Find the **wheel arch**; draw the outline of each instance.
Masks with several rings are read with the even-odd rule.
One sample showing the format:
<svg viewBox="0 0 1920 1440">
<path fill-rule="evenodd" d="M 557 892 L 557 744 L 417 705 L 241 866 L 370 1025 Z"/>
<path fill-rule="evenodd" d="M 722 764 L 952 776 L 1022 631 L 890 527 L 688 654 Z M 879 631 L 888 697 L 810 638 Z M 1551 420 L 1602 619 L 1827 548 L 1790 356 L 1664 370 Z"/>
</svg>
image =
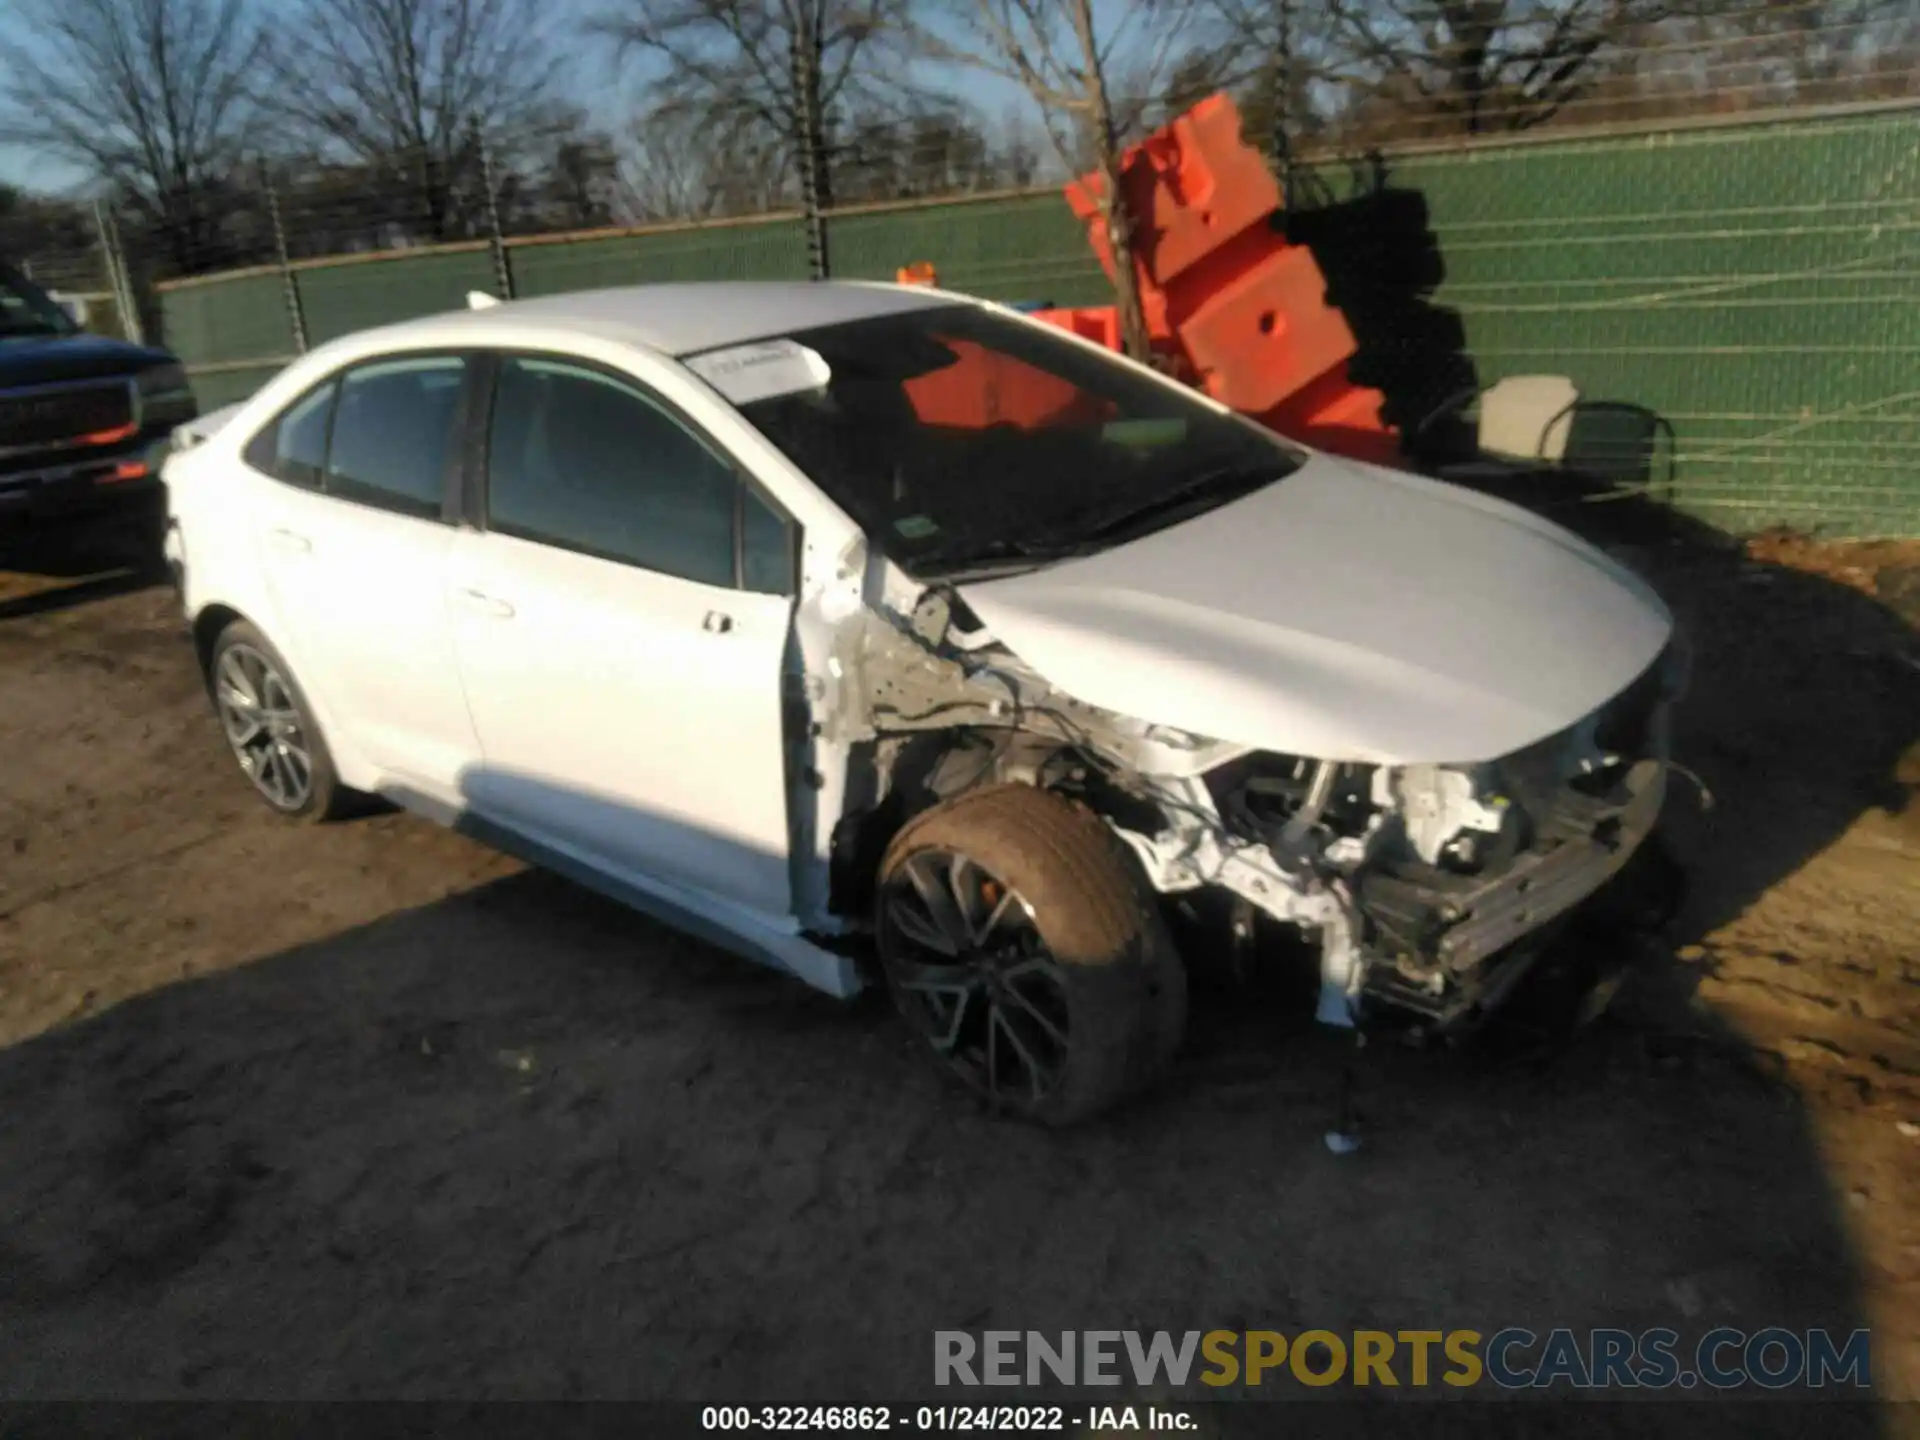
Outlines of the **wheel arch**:
<svg viewBox="0 0 1920 1440">
<path fill-rule="evenodd" d="M 831 910 L 859 925 L 870 919 L 881 862 L 896 836 L 922 813 L 973 791 L 1011 784 L 1023 784 L 1075 800 L 1100 818 L 1122 827 L 1158 829 L 1165 819 L 1157 805 L 1127 791 L 1116 762 L 1060 737 L 1000 727 L 960 725 L 893 736 L 867 745 L 856 761 L 872 778 L 867 792 L 879 798 L 849 808 L 835 827 L 831 876 Z"/>
<path fill-rule="evenodd" d="M 203 681 L 210 684 L 214 651 L 220 635 L 232 624 L 242 621 L 259 626 L 238 610 L 225 604 L 215 602 L 203 606 L 193 618 L 190 628 L 196 659 Z"/>
<path fill-rule="evenodd" d="M 1129 849 L 1092 808 L 1041 786 L 1014 781 L 971 787 L 921 813 L 896 835 L 883 859 L 874 920 L 879 963 L 895 1002 L 938 1058 L 996 1109 L 1010 1101 L 1023 1117 L 1061 1125 L 1084 1119 L 1154 1083 L 1171 1063 L 1185 1030 L 1187 985 L 1183 961 Z M 1048 968 L 1063 1006 L 1042 1029 L 1059 1044 L 1045 1087 L 1035 1055 L 1047 1049 L 1033 1033 L 1023 1046 L 1011 1021 L 1004 1025 L 1032 1085 L 1030 1098 L 1000 1089 L 991 1035 L 981 1049 L 978 1012 L 971 1054 L 962 1052 L 968 995 L 979 995 L 990 1032 L 1017 974 L 1040 963 Z M 1017 901 L 1027 947 L 988 941 L 1008 901 Z M 965 992 L 943 1015 L 928 994 L 954 992 Z M 1014 994 L 1013 1008 L 1035 1015 L 1033 997 Z M 997 907 L 983 888 L 988 883 L 1007 892 Z M 948 888 L 954 899 L 940 907 L 927 897 Z M 928 854 L 936 858 L 932 871 L 914 868 Z"/>
<path fill-rule="evenodd" d="M 353 790 L 375 793 L 382 778 L 379 771 L 370 765 L 361 755 L 323 695 L 319 695 L 301 674 L 294 659 L 286 659 L 286 646 L 254 616 L 223 602 L 209 602 L 197 611 L 190 623 L 191 639 L 202 680 L 211 699 L 213 681 L 212 666 L 215 649 L 222 634 L 237 622 L 249 625 L 280 653 L 325 743 L 341 780 Z"/>
</svg>

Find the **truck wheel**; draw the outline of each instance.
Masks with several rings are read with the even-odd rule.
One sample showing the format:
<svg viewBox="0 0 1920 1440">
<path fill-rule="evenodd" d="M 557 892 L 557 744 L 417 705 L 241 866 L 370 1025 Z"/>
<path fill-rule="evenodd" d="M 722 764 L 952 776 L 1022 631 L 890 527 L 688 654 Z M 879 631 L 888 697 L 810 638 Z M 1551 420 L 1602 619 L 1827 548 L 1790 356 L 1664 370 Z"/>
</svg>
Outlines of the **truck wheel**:
<svg viewBox="0 0 1920 1440">
<path fill-rule="evenodd" d="M 881 964 L 893 1001 L 942 1066 L 993 1107 L 1043 1124 L 1062 1125 L 1086 1119 L 1155 1081 L 1166 1070 L 1185 1032 L 1186 975 L 1155 900 L 1133 856 L 1103 822 L 1082 806 L 1025 785 L 1008 784 L 970 792 L 914 818 L 889 846 L 879 872 L 876 929 Z"/>
<path fill-rule="evenodd" d="M 269 807 L 289 818 L 322 822 L 344 812 L 350 792 L 340 785 L 322 735 L 286 663 L 253 625 L 237 619 L 221 631 L 212 649 L 207 676 L 210 693 L 229 745 L 243 773 Z"/>
</svg>

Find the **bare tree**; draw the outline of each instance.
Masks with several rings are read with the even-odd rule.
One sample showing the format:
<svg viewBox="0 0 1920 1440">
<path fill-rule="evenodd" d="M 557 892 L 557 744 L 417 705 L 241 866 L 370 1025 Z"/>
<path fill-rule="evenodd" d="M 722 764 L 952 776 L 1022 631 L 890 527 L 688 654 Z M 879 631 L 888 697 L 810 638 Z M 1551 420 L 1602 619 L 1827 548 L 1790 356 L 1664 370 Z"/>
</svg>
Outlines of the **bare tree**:
<svg viewBox="0 0 1920 1440">
<path fill-rule="evenodd" d="M 1629 69 L 1644 91 L 1734 110 L 1879 97 L 1882 77 L 1899 69 L 1904 39 L 1907 70 L 1911 73 L 1912 40 L 1920 37 L 1920 12 L 1910 0 L 1773 0 L 1773 4 L 1707 5 L 1661 31 L 1662 45 L 1649 47 Z"/>
<path fill-rule="evenodd" d="M 571 106 L 556 106 L 533 118 L 531 139 L 506 149 L 508 162 L 491 166 L 496 212 L 508 234 L 530 234 L 553 230 L 574 231 L 612 226 L 623 217 L 625 196 L 620 149 L 615 137 L 592 123 L 587 113 Z"/>
<path fill-rule="evenodd" d="M 108 284 L 89 209 L 77 201 L 30 193 L 0 181 L 0 263 L 12 263 L 47 288 L 93 292 Z"/>
<path fill-rule="evenodd" d="M 613 224 L 623 197 L 620 158 L 610 137 L 596 132 L 584 131 L 561 136 L 537 166 L 532 198 L 539 223 L 566 229 L 580 229 Z"/>
<path fill-rule="evenodd" d="M 622 209 L 634 221 L 700 220 L 768 211 L 781 203 L 788 159 L 786 142 L 752 125 L 715 126 L 696 115 L 670 109 L 649 114 L 635 124 L 630 150 L 622 165 Z"/>
<path fill-rule="evenodd" d="M 1321 0 L 1200 0 L 1200 39 L 1188 56 L 1189 91 L 1231 89 L 1238 94 L 1248 139 L 1282 152 L 1296 140 L 1323 133 L 1329 119 L 1324 91 L 1339 76 L 1338 53 L 1332 42 L 1333 15 Z"/>
<path fill-rule="evenodd" d="M 1000 183 L 1009 188 L 1030 188 L 1040 183 L 1047 169 L 1047 147 L 1028 116 L 1021 114 L 1004 115 L 994 130 L 993 141 L 996 158 L 996 171 Z"/>
<path fill-rule="evenodd" d="M 247 0 L 9 0 L 19 39 L 0 66 L 0 141 L 26 146 L 63 160 L 111 186 L 139 223 L 159 237 L 173 266 L 182 271 L 223 260 L 218 186 L 230 176 L 250 143 L 258 114 L 254 93 L 265 42 L 262 29 Z"/>
<path fill-rule="evenodd" d="M 829 133 L 837 116 L 867 108 L 875 93 L 892 89 L 903 79 L 911 30 L 906 20 L 911 0 L 612 0 L 594 27 L 618 40 L 623 57 L 642 57 L 654 62 L 651 84 L 658 114 L 695 117 L 742 143 L 752 140 L 781 144 L 821 209 L 833 205 L 835 194 Z"/>
<path fill-rule="evenodd" d="M 1548 121 L 1607 74 L 1607 61 L 1617 52 L 1647 38 L 1652 28 L 1679 15 L 1753 0 L 1330 0 L 1328 12 L 1343 78 L 1361 98 L 1371 91 L 1391 99 L 1411 118 L 1436 118 L 1454 132 L 1467 134 L 1528 129 Z"/>
<path fill-rule="evenodd" d="M 1124 149 L 1163 93 L 1165 75 L 1180 58 L 1179 43 L 1192 9 L 1185 5 L 1154 0 L 1118 0 L 1096 7 L 1094 0 L 959 0 L 954 20 L 960 39 L 929 31 L 927 43 L 932 53 L 1008 78 L 1022 86 L 1044 113 L 1050 138 L 1070 173 L 1095 170 L 1099 182 L 1090 189 L 1109 243 L 1123 343 L 1129 356 L 1145 361 L 1151 353 L 1138 287 L 1131 222 L 1121 197 L 1121 160 Z"/>
<path fill-rule="evenodd" d="M 550 117 L 556 65 L 542 38 L 542 0 L 302 0 L 275 69 L 276 102 L 291 140 L 350 157 L 410 188 L 418 205 L 418 222 L 428 240 L 449 239 L 478 223 L 470 201 L 478 184 L 483 146 L 500 154 L 536 137 Z"/>
<path fill-rule="evenodd" d="M 1913 33 L 1914 0 L 1331 0 L 1342 79 L 1350 88 L 1349 118 L 1360 128 L 1385 129 L 1395 136 L 1493 133 L 1563 123 L 1576 113 L 1585 120 L 1625 120 L 1869 98 L 1884 91 L 1884 62 L 1899 51 L 1899 35 Z"/>
<path fill-rule="evenodd" d="M 995 151 L 980 117 L 962 102 L 920 96 L 909 102 L 903 113 L 892 109 L 858 115 L 836 127 L 837 169 L 836 192 L 842 200 L 891 200 L 949 195 L 984 189 L 1001 183 L 1003 157 Z"/>
</svg>

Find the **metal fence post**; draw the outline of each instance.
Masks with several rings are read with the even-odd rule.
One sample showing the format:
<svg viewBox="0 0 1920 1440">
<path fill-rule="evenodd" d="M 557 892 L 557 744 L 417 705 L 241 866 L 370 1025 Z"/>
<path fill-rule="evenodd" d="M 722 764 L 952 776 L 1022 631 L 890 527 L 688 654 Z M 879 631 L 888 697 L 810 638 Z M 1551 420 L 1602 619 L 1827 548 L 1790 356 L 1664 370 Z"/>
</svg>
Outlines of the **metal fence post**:
<svg viewBox="0 0 1920 1440">
<path fill-rule="evenodd" d="M 144 319 L 140 308 L 139 297 L 115 213 L 107 207 L 104 212 L 111 259 L 123 299 L 122 328 L 127 338 L 136 344 L 145 344 Z"/>
<path fill-rule="evenodd" d="M 482 140 L 479 148 L 490 237 L 490 245 L 495 275 L 496 292 L 501 300 L 513 300 L 514 288 L 498 206 L 495 175 L 489 146 Z"/>
<path fill-rule="evenodd" d="M 96 198 L 93 205 L 94 217 L 109 286 L 118 311 L 122 331 L 126 338 L 136 344 L 145 344 L 144 330 L 131 277 L 126 265 L 120 237 L 112 212 L 103 198 Z"/>
<path fill-rule="evenodd" d="M 1274 161 L 1279 174 L 1281 193 L 1281 222 L 1284 238 L 1291 242 L 1295 236 L 1294 213 L 1298 201 L 1294 157 L 1289 134 L 1294 78 L 1293 13 L 1292 0 L 1279 0 L 1277 15 L 1279 30 L 1274 54 L 1269 57 Z"/>
<path fill-rule="evenodd" d="M 803 205 L 807 234 L 809 274 L 814 281 L 830 279 L 831 271 L 826 221 L 822 208 L 819 182 L 825 158 L 822 152 L 821 118 L 816 111 L 818 90 L 815 72 L 818 58 L 815 50 L 816 38 L 811 29 L 796 38 L 793 55 L 795 91 L 800 113 L 799 155 Z"/>
<path fill-rule="evenodd" d="M 291 264 L 281 209 L 270 171 L 263 165 L 260 171 L 260 180 L 264 191 L 277 262 L 280 270 L 284 302 L 297 352 L 304 355 L 309 347 L 302 297 Z"/>
</svg>

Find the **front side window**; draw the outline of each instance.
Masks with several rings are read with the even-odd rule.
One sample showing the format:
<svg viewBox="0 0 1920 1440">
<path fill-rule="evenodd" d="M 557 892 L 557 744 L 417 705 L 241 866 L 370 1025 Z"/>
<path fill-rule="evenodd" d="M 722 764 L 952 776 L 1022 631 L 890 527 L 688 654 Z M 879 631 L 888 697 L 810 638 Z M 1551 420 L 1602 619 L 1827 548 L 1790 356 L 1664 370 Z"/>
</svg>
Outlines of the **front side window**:
<svg viewBox="0 0 1920 1440">
<path fill-rule="evenodd" d="M 501 364 L 492 413 L 488 450 L 487 523 L 495 531 L 714 586 L 733 587 L 736 581 L 735 534 L 742 487 L 736 471 L 674 416 L 634 386 L 591 369 L 534 357 L 506 357 Z M 770 514 L 755 527 L 765 543 L 767 524 Z"/>
<path fill-rule="evenodd" d="M 440 517 L 466 365 L 459 357 L 435 356 L 394 359 L 356 367 L 340 379 L 323 484 L 328 494 L 422 518 Z"/>
<path fill-rule="evenodd" d="M 814 352 L 829 378 L 811 388 L 745 401 L 740 411 L 856 521 L 879 549 L 924 581 L 1088 552 L 1143 535 L 1277 481 L 1298 467 L 1303 455 L 1275 436 L 1059 335 L 1010 315 L 971 305 L 937 305 L 818 328 L 782 338 Z"/>
</svg>

